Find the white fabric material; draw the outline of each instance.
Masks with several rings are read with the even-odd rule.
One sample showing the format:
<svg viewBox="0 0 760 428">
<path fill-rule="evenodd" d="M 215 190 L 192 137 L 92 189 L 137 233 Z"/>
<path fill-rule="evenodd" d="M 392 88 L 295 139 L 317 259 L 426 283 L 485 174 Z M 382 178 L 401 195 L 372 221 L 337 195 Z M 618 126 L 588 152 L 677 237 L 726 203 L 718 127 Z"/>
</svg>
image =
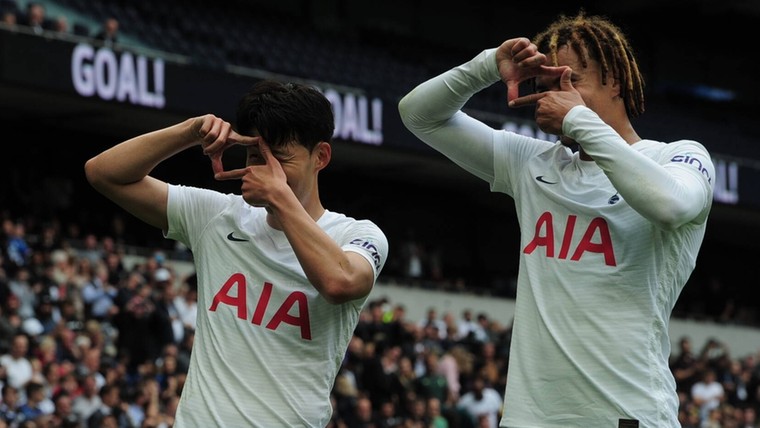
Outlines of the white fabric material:
<svg viewBox="0 0 760 428">
<path fill-rule="evenodd" d="M 183 242 L 193 253 L 198 281 L 198 303 L 196 336 L 187 379 L 178 408 L 175 427 L 325 427 L 332 412 L 329 393 L 367 297 L 339 305 L 329 304 L 308 281 L 283 232 L 267 226 L 265 209 L 249 206 L 240 195 L 223 194 L 210 190 L 170 185 L 168 203 L 169 229 L 165 236 Z M 374 223 L 326 211 L 317 224 L 344 249 L 363 255 L 373 267 L 376 278 L 384 263 L 388 247 L 385 236 Z M 215 296 L 222 296 L 215 306 Z M 229 238 L 243 239 L 247 241 L 234 241 Z"/>
<path fill-rule="evenodd" d="M 642 428 L 678 428 L 678 399 L 668 361 L 670 350 L 668 327 L 670 312 L 695 265 L 712 199 L 714 168 L 709 155 L 698 142 L 686 141 L 667 143 L 645 140 L 630 146 L 586 107 L 575 107 L 564 119 L 562 132 L 575 139 L 597 161 L 585 161 L 558 142 L 543 141 L 490 127 L 460 111 L 473 94 L 499 81 L 494 49 L 488 49 L 469 62 L 419 85 L 399 103 L 402 120 L 411 132 L 457 164 L 490 184 L 492 190 L 513 196 L 521 231 L 520 267 L 502 427 L 603 428 L 617 426 L 619 419 L 638 419 Z"/>
</svg>

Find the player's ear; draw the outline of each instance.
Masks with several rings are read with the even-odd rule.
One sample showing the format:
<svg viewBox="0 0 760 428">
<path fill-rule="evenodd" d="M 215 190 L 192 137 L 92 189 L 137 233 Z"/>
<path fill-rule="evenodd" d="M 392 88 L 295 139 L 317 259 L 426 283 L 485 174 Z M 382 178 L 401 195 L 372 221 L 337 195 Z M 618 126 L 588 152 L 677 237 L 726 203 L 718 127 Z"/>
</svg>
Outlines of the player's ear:
<svg viewBox="0 0 760 428">
<path fill-rule="evenodd" d="M 612 97 L 615 98 L 619 97 L 621 93 L 620 83 L 618 79 L 612 78 L 607 82 L 607 87 L 608 85 L 611 92 Z"/>
<path fill-rule="evenodd" d="M 313 152 L 313 156 L 315 163 L 315 169 L 320 170 L 326 167 L 329 163 L 331 159 L 331 147 L 330 143 L 322 141 L 318 143 L 315 147 Z"/>
</svg>

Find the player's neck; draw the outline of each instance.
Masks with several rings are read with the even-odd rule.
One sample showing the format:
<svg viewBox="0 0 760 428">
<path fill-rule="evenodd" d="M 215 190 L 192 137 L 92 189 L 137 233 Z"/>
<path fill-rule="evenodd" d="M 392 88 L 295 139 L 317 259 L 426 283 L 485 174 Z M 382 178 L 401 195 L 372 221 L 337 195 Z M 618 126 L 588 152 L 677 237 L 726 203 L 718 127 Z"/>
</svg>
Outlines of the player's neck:
<svg viewBox="0 0 760 428">
<path fill-rule="evenodd" d="M 306 214 L 315 222 L 319 220 L 326 210 L 322 205 L 320 200 L 314 204 L 310 204 L 302 207 Z M 266 221 L 269 226 L 277 230 L 283 231 L 282 221 L 272 208 L 266 207 L 267 213 Z M 292 211 L 287 214 L 290 215 L 297 215 Z"/>
</svg>

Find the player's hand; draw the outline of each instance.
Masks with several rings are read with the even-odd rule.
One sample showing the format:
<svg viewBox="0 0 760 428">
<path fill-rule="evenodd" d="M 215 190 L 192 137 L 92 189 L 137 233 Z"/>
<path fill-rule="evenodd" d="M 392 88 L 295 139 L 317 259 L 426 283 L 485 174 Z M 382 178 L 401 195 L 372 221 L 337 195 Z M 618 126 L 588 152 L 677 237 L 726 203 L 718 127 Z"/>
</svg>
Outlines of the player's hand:
<svg viewBox="0 0 760 428">
<path fill-rule="evenodd" d="M 545 54 L 539 52 L 537 46 L 524 37 L 507 40 L 500 45 L 496 52 L 496 59 L 497 65 L 501 79 L 507 86 L 507 95 L 508 103 L 519 97 L 519 83 L 538 76 L 559 76 L 562 71 L 562 67 L 550 67 L 545 65 L 547 61 Z"/>
<path fill-rule="evenodd" d="M 198 137 L 204 153 L 211 159 L 213 172 L 215 175 L 224 171 L 222 157 L 225 150 L 234 145 L 251 145 L 256 143 L 254 137 L 243 136 L 234 131 L 230 123 L 212 114 L 207 114 L 196 119 L 194 125 Z"/>
<path fill-rule="evenodd" d="M 273 155 L 269 146 L 262 137 L 250 137 L 255 141 L 247 148 L 248 158 L 248 165 L 244 168 L 216 173 L 214 177 L 218 180 L 242 179 L 241 191 L 244 200 L 253 206 L 268 207 L 280 191 L 291 191 L 287 183 L 287 177 L 279 160 Z"/>
<path fill-rule="evenodd" d="M 559 79 L 559 90 L 549 90 L 544 92 L 531 94 L 512 100 L 509 104 L 510 107 L 521 107 L 531 105 L 535 105 L 535 118 L 537 126 L 543 131 L 550 134 L 558 135 L 562 135 L 562 125 L 565 115 L 575 106 L 585 104 L 580 94 L 572 85 L 572 69 L 568 67 L 557 67 L 563 69 L 563 71 Z"/>
</svg>

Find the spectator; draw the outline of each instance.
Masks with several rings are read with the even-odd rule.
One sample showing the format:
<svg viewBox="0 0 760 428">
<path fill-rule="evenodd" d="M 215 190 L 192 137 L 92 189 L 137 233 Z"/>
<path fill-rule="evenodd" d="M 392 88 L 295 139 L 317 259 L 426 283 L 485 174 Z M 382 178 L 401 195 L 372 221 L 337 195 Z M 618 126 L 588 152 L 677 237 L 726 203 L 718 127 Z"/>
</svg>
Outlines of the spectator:
<svg viewBox="0 0 760 428">
<path fill-rule="evenodd" d="M 743 408 L 747 407 L 750 394 L 749 387 L 752 375 L 751 371 L 744 367 L 743 363 L 737 359 L 733 359 L 728 362 L 729 366 L 727 370 L 719 376 L 719 381 L 723 386 L 726 397 L 726 402 L 732 406 Z"/>
<path fill-rule="evenodd" d="M 696 382 L 699 369 L 698 361 L 692 350 L 692 343 L 691 338 L 684 336 L 679 339 L 679 347 L 678 352 L 673 355 L 670 360 L 670 368 L 676 381 L 676 387 L 677 391 L 690 393 L 692 385 Z"/>
<path fill-rule="evenodd" d="M 43 4 L 36 2 L 29 2 L 27 5 L 25 15 L 24 13 L 19 21 L 20 24 L 31 28 L 35 34 L 41 35 L 44 31 L 49 29 L 49 23 L 46 16 L 46 10 Z"/>
<path fill-rule="evenodd" d="M 33 288 L 31 274 L 28 267 L 20 267 L 16 272 L 14 276 L 9 282 L 9 286 L 12 293 L 18 300 L 18 304 L 17 311 L 22 320 L 22 328 L 24 327 L 23 322 L 35 315 L 36 292 Z"/>
<path fill-rule="evenodd" d="M 446 323 L 443 319 L 438 317 L 438 311 L 435 307 L 430 307 L 427 311 L 425 317 L 418 322 L 418 327 L 422 328 L 431 327 L 435 328 L 439 338 L 442 339 L 446 337 L 447 333 L 447 327 Z"/>
<path fill-rule="evenodd" d="M 126 415 L 121 406 L 120 389 L 118 385 L 112 384 L 106 384 L 99 390 L 100 406 L 92 412 L 90 416 L 86 421 L 86 428 L 100 428 L 104 426 L 104 422 L 108 417 L 112 417 L 116 420 L 118 427 L 125 427 L 129 425 Z"/>
<path fill-rule="evenodd" d="M 115 46 L 118 42 L 119 22 L 116 18 L 112 17 L 106 18 L 100 31 L 95 35 L 95 39 L 103 42 L 105 46 L 111 47 Z"/>
<path fill-rule="evenodd" d="M 80 385 L 82 392 L 73 399 L 72 406 L 73 412 L 83 421 L 87 421 L 94 412 L 101 408 L 102 403 L 97 384 L 97 377 L 93 374 L 88 374 L 80 377 Z"/>
<path fill-rule="evenodd" d="M 743 418 L 739 420 L 739 424 L 737 428 L 756 428 L 760 425 L 757 418 L 757 411 L 754 407 L 748 406 L 741 411 L 742 417 Z"/>
<path fill-rule="evenodd" d="M 185 330 L 194 330 L 196 329 L 198 288 L 197 290 L 197 275 L 194 273 L 185 278 L 180 287 L 180 289 L 174 301 L 174 306 L 177 310 L 179 319 Z"/>
<path fill-rule="evenodd" d="M 427 402 L 427 413 L 426 417 L 429 422 L 429 428 L 449 428 L 449 423 L 447 419 L 441 413 L 441 401 L 434 397 L 430 397 Z"/>
<path fill-rule="evenodd" d="M 440 357 L 437 371 L 446 378 L 449 391 L 449 396 L 452 401 L 457 401 L 460 397 L 461 385 L 460 380 L 464 369 L 472 366 L 471 360 L 473 356 L 461 345 L 457 345 L 448 350 Z"/>
<path fill-rule="evenodd" d="M 105 253 L 101 247 L 96 235 L 92 233 L 85 234 L 84 243 L 84 248 L 77 250 L 77 256 L 81 259 L 87 259 L 93 267 L 95 266 L 105 259 Z"/>
<path fill-rule="evenodd" d="M 19 390 L 11 385 L 6 383 L 2 387 L 2 393 L 1 395 L 2 399 L 0 403 L 0 420 L 4 421 L 8 426 L 12 426 L 19 418 Z"/>
<path fill-rule="evenodd" d="M 725 399 L 725 393 L 722 385 L 717 379 L 717 374 L 714 369 L 708 368 L 702 372 L 702 377 L 692 387 L 691 392 L 691 396 L 694 401 L 700 408 L 700 418 L 703 422 L 709 419 L 711 411 L 718 408 Z"/>
<path fill-rule="evenodd" d="M 60 318 L 60 314 L 56 314 L 58 311 L 51 296 L 47 293 L 38 294 L 35 318 L 40 324 L 41 330 L 41 334 L 48 335 L 52 333 L 56 327 Z"/>
<path fill-rule="evenodd" d="M 26 227 L 22 221 L 14 223 L 10 220 L 5 220 L 4 223 L 5 232 L 8 236 L 8 240 L 6 246 L 6 250 L 9 261 L 13 263 L 14 267 L 23 267 L 28 265 L 33 250 L 27 241 L 26 231 Z"/>
<path fill-rule="evenodd" d="M 17 17 L 17 13 L 11 10 L 3 10 L 1 13 L 1 22 L 10 28 L 15 28 L 18 23 Z"/>
<path fill-rule="evenodd" d="M 70 27 L 68 19 L 65 15 L 60 15 L 52 20 L 50 29 L 58 34 L 66 34 L 70 33 Z"/>
<path fill-rule="evenodd" d="M 473 340 L 479 336 L 484 338 L 484 333 L 478 333 L 480 326 L 473 318 L 472 310 L 468 308 L 462 311 L 460 319 L 457 324 L 457 336 L 460 341 L 465 340 Z"/>
<path fill-rule="evenodd" d="M 366 342 L 372 341 L 377 343 L 382 342 L 388 342 L 392 339 L 389 336 L 388 325 L 383 318 L 384 313 L 382 301 L 378 299 L 369 301 L 366 308 L 362 313 L 362 315 L 353 333 Z"/>
<path fill-rule="evenodd" d="M 435 352 L 427 352 L 424 356 L 424 365 L 425 369 L 424 373 L 417 378 L 417 395 L 422 398 L 427 399 L 433 397 L 438 398 L 441 403 L 447 403 L 449 400 L 449 389 L 446 377 L 441 374 L 438 369 L 439 361 L 439 354 Z"/>
<path fill-rule="evenodd" d="M 374 413 L 372 401 L 366 397 L 359 397 L 356 403 L 354 416 L 353 414 L 349 420 L 348 426 L 352 428 L 374 428 Z"/>
<path fill-rule="evenodd" d="M 12 338 L 18 330 L 11 320 L 7 313 L 8 312 L 6 308 L 8 301 L 9 294 L 8 292 L 6 299 L 0 300 L 0 355 L 7 352 L 10 347 Z"/>
<path fill-rule="evenodd" d="M 135 293 L 125 305 L 122 318 L 118 327 L 120 332 L 117 341 L 117 345 L 120 355 L 127 359 L 129 372 L 133 372 L 138 366 L 156 356 L 153 342 L 153 322 L 155 310 L 155 306 L 151 297 L 152 292 L 150 283 L 139 283 Z"/>
<path fill-rule="evenodd" d="M 429 422 L 427 410 L 427 400 L 421 397 L 415 397 L 411 402 L 411 407 L 407 416 L 406 417 L 406 426 L 416 428 L 425 428 L 429 426 Z"/>
<path fill-rule="evenodd" d="M 78 415 L 72 411 L 72 397 L 67 393 L 64 392 L 54 397 L 53 401 L 54 401 L 55 410 L 52 414 L 51 422 L 51 426 L 58 428 L 81 428 L 82 423 Z"/>
<path fill-rule="evenodd" d="M 506 385 L 506 370 L 507 360 L 498 355 L 496 351 L 496 343 L 488 341 L 481 344 L 479 354 L 477 359 L 478 361 L 474 368 L 475 372 L 482 376 L 487 384 L 500 388 Z"/>
<path fill-rule="evenodd" d="M 41 404 L 45 397 L 44 392 L 44 387 L 42 384 L 35 381 L 29 381 L 25 387 L 25 400 L 21 405 L 18 410 L 24 420 L 31 420 L 33 421 L 46 415 L 45 411 L 42 409 Z"/>
<path fill-rule="evenodd" d="M 18 333 L 13 337 L 10 350 L 7 354 L 0 356 L 0 364 L 5 368 L 7 377 L 6 382 L 17 390 L 21 391 L 32 378 L 34 371 L 30 359 L 28 358 L 29 346 L 29 340 L 28 336 L 22 333 Z"/>
<path fill-rule="evenodd" d="M 94 274 L 84 286 L 82 290 L 82 295 L 85 305 L 85 313 L 89 315 L 88 318 L 93 318 L 101 322 L 110 319 L 116 312 L 117 308 L 114 303 L 118 293 L 117 285 L 109 283 L 109 271 L 104 261 L 101 260 L 94 265 Z"/>
<path fill-rule="evenodd" d="M 398 376 L 398 365 L 401 354 L 401 348 L 397 345 L 390 345 L 381 341 L 376 348 L 376 354 L 365 362 L 365 369 L 362 384 L 368 393 L 368 397 L 372 402 L 376 406 L 388 401 L 395 402 L 399 402 L 399 396 L 403 388 L 400 384 Z"/>
<path fill-rule="evenodd" d="M 375 422 L 375 428 L 394 428 L 402 426 L 404 422 L 404 418 L 398 416 L 396 403 L 392 401 L 383 401 L 380 405 L 376 413 Z"/>
<path fill-rule="evenodd" d="M 502 405 L 502 398 L 499 392 L 488 385 L 483 377 L 478 375 L 474 379 L 471 386 L 471 390 L 462 395 L 458 401 L 457 406 L 465 411 L 471 418 L 474 425 L 478 427 L 497 428 Z M 478 422 L 481 418 L 486 420 Z"/>
<path fill-rule="evenodd" d="M 177 294 L 172 275 L 168 269 L 164 268 L 159 268 L 155 274 L 155 281 L 153 297 L 156 309 L 154 322 L 157 334 L 155 336 L 157 340 L 156 346 L 162 350 L 167 344 L 177 344 L 181 342 L 183 338 L 185 329 L 178 310 L 175 305 Z"/>
</svg>

